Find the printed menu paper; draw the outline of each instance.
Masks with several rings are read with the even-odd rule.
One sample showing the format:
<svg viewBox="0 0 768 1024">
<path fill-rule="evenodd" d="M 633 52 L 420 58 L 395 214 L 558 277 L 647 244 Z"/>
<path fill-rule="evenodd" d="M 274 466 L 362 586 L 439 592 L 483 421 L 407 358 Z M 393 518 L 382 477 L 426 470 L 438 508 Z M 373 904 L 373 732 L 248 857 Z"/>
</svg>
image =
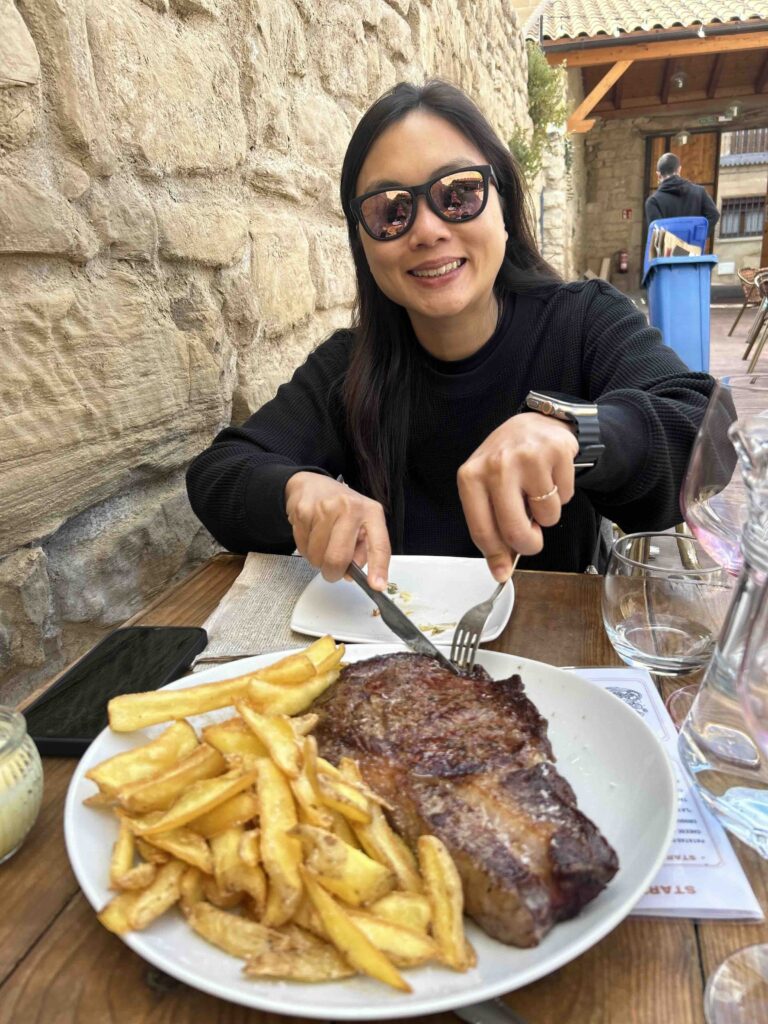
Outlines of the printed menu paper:
<svg viewBox="0 0 768 1024">
<path fill-rule="evenodd" d="M 763 920 L 763 913 L 723 828 L 715 817 L 706 809 L 681 764 L 677 751 L 677 732 L 650 675 L 644 670 L 629 668 L 577 668 L 572 671 L 601 686 L 621 699 L 640 715 L 657 736 L 669 756 L 677 779 L 678 795 L 678 813 L 677 828 L 663 867 L 632 913 L 639 916 L 654 916 L 719 919 Z"/>
</svg>

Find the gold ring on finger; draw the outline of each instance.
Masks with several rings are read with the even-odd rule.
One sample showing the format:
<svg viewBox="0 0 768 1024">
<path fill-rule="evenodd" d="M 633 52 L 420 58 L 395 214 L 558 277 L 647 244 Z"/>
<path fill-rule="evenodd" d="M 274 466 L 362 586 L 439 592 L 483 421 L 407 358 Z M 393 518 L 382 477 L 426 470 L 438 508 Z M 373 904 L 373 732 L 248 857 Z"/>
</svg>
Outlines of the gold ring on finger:
<svg viewBox="0 0 768 1024">
<path fill-rule="evenodd" d="M 558 487 L 555 483 L 551 489 L 542 495 L 534 496 L 527 495 L 527 500 L 530 502 L 540 502 L 552 497 L 558 493 Z"/>
</svg>

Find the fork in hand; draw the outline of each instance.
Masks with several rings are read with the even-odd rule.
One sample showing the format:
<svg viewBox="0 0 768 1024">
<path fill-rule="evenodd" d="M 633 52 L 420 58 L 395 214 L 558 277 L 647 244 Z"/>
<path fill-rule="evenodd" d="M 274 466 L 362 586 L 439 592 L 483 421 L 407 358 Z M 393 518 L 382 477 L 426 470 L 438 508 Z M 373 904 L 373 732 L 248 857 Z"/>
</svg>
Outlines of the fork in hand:
<svg viewBox="0 0 768 1024">
<path fill-rule="evenodd" d="M 454 633 L 450 654 L 450 660 L 462 671 L 470 672 L 474 665 L 481 638 L 482 632 L 497 599 L 508 581 L 499 584 L 489 598 L 468 610 L 460 619 Z M 521 553 L 517 553 L 513 561 L 511 576 L 515 569 Z"/>
</svg>

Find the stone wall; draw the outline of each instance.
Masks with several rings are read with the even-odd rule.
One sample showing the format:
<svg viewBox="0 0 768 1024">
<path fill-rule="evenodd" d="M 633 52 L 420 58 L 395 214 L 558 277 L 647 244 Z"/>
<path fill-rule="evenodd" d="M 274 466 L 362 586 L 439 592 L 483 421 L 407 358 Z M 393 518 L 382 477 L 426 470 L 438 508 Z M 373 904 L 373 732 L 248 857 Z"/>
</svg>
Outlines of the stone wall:
<svg viewBox="0 0 768 1024">
<path fill-rule="evenodd" d="M 254 411 L 332 329 L 349 321 L 354 286 L 336 188 L 341 161 L 352 128 L 371 101 L 398 80 L 440 75 L 464 87 L 479 101 L 505 140 L 516 123 L 526 123 L 526 56 L 514 11 L 502 0 L 343 0 L 0 0 L 0 681 L 0 701 L 12 702 L 141 606 L 159 589 L 215 549 L 189 509 L 183 486 L 184 468 L 224 424 Z"/>
<path fill-rule="evenodd" d="M 719 262 L 714 271 L 713 282 L 719 285 L 730 285 L 739 286 L 739 280 L 735 272 L 743 267 L 757 268 L 761 266 L 762 236 L 744 236 L 737 238 L 720 238 L 722 218 L 715 230 L 714 250 L 718 256 Z M 723 199 L 751 196 L 764 196 L 766 192 L 768 170 L 765 163 L 737 166 L 719 166 L 717 201 L 718 208 L 722 211 Z M 729 264 L 733 264 L 734 272 L 728 274 Z"/>
</svg>

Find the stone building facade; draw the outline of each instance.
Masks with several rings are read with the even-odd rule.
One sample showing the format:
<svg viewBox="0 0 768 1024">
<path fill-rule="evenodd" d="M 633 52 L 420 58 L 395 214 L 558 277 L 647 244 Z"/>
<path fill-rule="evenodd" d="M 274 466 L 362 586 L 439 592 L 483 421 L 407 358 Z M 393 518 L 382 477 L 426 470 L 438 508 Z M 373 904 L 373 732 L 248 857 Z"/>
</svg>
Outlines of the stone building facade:
<svg viewBox="0 0 768 1024">
<path fill-rule="evenodd" d="M 349 322 L 354 285 L 336 188 L 341 160 L 353 127 L 370 102 L 398 80 L 442 76 L 464 87 L 477 99 L 505 140 L 516 123 L 526 123 L 526 55 L 514 8 L 499 0 L 231 0 L 0 0 L 0 669 L 0 702 L 14 702 L 215 548 L 189 509 L 183 483 L 184 468 L 222 426 L 255 410 L 330 331 Z"/>
</svg>

